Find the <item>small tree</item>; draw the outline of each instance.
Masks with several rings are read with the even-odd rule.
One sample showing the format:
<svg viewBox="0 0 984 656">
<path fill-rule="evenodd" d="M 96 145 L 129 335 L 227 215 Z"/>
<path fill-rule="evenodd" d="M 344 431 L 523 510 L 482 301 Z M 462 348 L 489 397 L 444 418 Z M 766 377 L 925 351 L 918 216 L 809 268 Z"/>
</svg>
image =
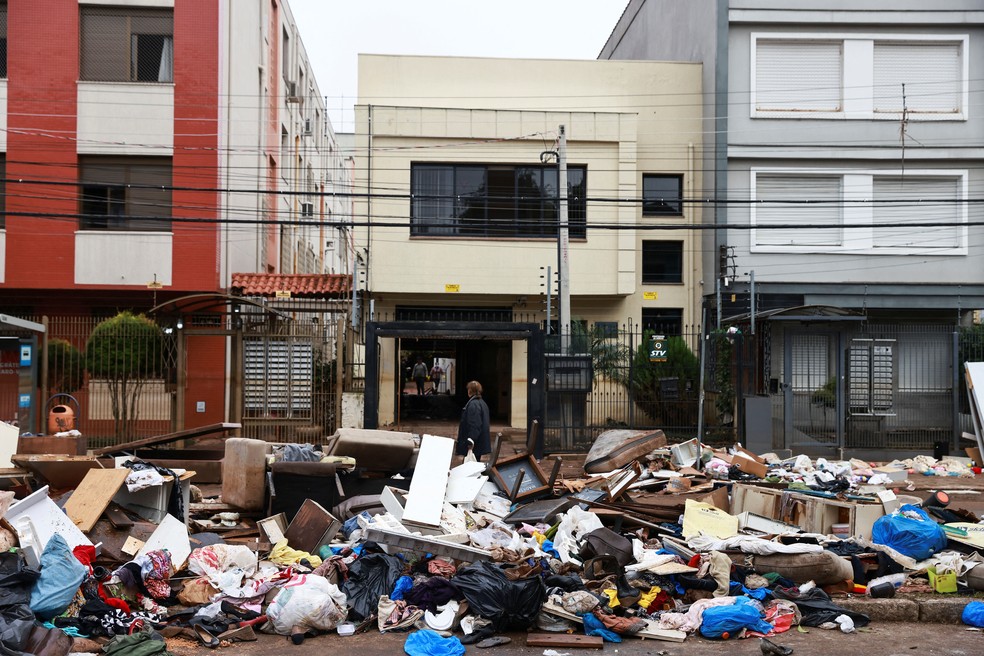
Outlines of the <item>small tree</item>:
<svg viewBox="0 0 984 656">
<path fill-rule="evenodd" d="M 86 367 L 91 377 L 104 381 L 108 385 L 115 424 L 115 434 L 117 438 L 131 438 L 137 415 L 137 404 L 147 379 L 161 378 L 163 370 L 162 354 L 163 346 L 163 335 L 159 327 L 147 317 L 125 311 L 96 325 L 86 345 L 85 356 Z"/>
<path fill-rule="evenodd" d="M 84 363 L 82 353 L 69 341 L 59 338 L 51 338 L 48 342 L 47 352 L 48 358 L 47 386 L 51 394 L 71 394 L 82 387 L 84 378 Z"/>
</svg>

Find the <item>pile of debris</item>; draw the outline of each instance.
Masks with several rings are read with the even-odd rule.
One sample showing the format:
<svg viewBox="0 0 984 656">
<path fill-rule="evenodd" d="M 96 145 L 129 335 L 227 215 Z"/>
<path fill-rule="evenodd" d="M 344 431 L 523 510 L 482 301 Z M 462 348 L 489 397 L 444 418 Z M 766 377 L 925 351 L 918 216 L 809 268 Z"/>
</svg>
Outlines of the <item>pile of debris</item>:
<svg viewBox="0 0 984 656">
<path fill-rule="evenodd" d="M 916 476 L 975 476 L 967 459 L 922 457 L 886 465 L 751 453 L 740 446 L 714 450 L 694 440 L 669 446 L 662 432 L 609 431 L 597 439 L 578 476 L 561 475 L 561 459 L 539 461 L 527 451 L 507 455 L 500 439 L 488 464 L 469 459 L 453 467 L 454 440 L 439 436 L 343 428 L 319 445 L 276 444 L 241 438 L 223 438 L 221 485 L 176 464 L 195 464 L 191 457 L 138 458 L 141 449 L 235 430 L 226 424 L 73 455 L 16 454 L 0 496 L 1 540 L 0 642 L 5 652 L 60 656 L 83 651 L 128 654 L 167 653 L 167 639 L 184 638 L 209 647 L 256 639 L 261 632 L 290 636 L 295 644 L 325 634 L 405 631 L 407 654 L 464 653 L 464 644 L 501 645 L 509 631 L 528 630 L 527 645 L 565 649 L 634 637 L 680 642 L 696 632 L 704 638 L 773 637 L 798 625 L 853 631 L 869 623 L 867 615 L 836 603 L 841 595 L 891 596 L 900 591 L 984 590 L 984 525 L 969 505 L 909 488 Z"/>
</svg>

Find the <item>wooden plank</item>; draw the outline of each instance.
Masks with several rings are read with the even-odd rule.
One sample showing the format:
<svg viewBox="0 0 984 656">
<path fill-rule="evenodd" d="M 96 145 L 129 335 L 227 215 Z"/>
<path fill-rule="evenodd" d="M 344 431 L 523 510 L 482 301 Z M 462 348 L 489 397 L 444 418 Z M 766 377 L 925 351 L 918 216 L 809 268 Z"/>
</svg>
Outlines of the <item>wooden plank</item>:
<svg viewBox="0 0 984 656">
<path fill-rule="evenodd" d="M 341 526 L 341 522 L 319 504 L 311 499 L 306 499 L 287 527 L 285 536 L 290 547 L 312 554 L 317 555 L 320 547 L 331 542 Z"/>
<path fill-rule="evenodd" d="M 139 448 L 171 443 L 185 439 L 192 439 L 216 433 L 223 433 L 241 428 L 241 423 L 223 422 L 184 430 L 97 449 L 91 452 L 95 456 L 131 451 Z"/>
<path fill-rule="evenodd" d="M 404 510 L 403 521 L 426 526 L 439 526 L 447 489 L 450 466 L 455 443 L 453 439 L 423 434 L 415 470 L 411 482 Z"/>
<path fill-rule="evenodd" d="M 598 636 L 591 636 L 575 634 L 551 633 L 527 633 L 526 645 L 530 647 L 551 647 L 574 648 L 584 648 L 603 649 L 604 645 L 604 641 L 602 637 Z"/>
<path fill-rule="evenodd" d="M 126 513 L 116 504 L 111 504 L 104 512 L 104 514 L 114 528 L 121 529 L 129 529 L 135 524 Z"/>
<path fill-rule="evenodd" d="M 91 531 L 132 470 L 123 468 L 118 469 L 92 469 L 87 472 L 85 477 L 66 503 L 64 508 L 65 512 L 75 525 L 85 533 Z"/>
</svg>

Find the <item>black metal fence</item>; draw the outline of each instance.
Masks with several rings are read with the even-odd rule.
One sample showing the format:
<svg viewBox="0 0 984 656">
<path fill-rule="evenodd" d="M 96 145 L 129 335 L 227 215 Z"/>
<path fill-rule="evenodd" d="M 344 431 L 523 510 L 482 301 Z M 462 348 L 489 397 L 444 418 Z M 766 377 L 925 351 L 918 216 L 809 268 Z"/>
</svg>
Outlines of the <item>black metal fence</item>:
<svg viewBox="0 0 984 656">
<path fill-rule="evenodd" d="M 613 428 L 662 429 L 673 443 L 699 436 L 706 442 L 723 444 L 738 440 L 762 450 L 781 449 L 810 453 L 836 453 L 838 449 L 920 451 L 943 448 L 956 452 L 960 432 L 970 430 L 962 362 L 984 360 L 984 327 L 960 328 L 953 326 L 831 322 L 802 323 L 778 321 L 760 323 L 753 334 L 746 323 L 701 330 L 701 326 L 686 326 L 676 334 L 660 334 L 640 326 L 576 326 L 570 335 L 547 337 L 544 436 L 547 451 L 585 451 L 602 431 Z M 577 367 L 590 367 L 587 386 L 572 386 Z M 567 353 L 565 369 L 550 360 L 563 360 Z"/>
</svg>

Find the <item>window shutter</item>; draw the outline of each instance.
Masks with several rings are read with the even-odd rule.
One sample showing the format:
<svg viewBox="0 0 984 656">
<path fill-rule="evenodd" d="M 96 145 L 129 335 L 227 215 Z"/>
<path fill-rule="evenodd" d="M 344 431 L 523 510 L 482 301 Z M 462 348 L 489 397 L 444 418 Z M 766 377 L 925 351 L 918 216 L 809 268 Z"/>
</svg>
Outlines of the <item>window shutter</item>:
<svg viewBox="0 0 984 656">
<path fill-rule="evenodd" d="M 874 247 L 945 248 L 955 248 L 960 246 L 961 229 L 957 226 L 941 226 L 933 229 L 922 226 L 905 227 L 906 223 L 925 223 L 929 222 L 954 223 L 960 220 L 960 205 L 954 201 L 960 197 L 959 178 L 938 177 L 880 176 L 873 179 L 874 204 L 873 213 L 873 243 Z M 941 200 L 946 202 L 933 204 L 932 200 Z"/>
<path fill-rule="evenodd" d="M 812 111 L 837 112 L 842 110 L 842 42 L 824 42 L 801 40 L 758 40 L 756 48 L 756 77 L 755 81 L 756 111 Z"/>
<path fill-rule="evenodd" d="M 795 229 L 776 229 L 756 230 L 755 245 L 816 246 L 840 246 L 843 240 L 843 231 L 841 227 L 823 228 L 810 226 L 840 226 L 842 222 L 842 178 L 838 176 L 825 176 L 758 174 L 756 178 L 756 203 L 754 207 L 756 227 L 783 224 L 803 224 Z M 806 204 L 779 202 L 784 201 L 809 201 L 819 202 Z"/>
<path fill-rule="evenodd" d="M 874 42 L 874 111 L 898 113 L 903 111 L 902 84 L 905 84 L 905 106 L 909 112 L 952 114 L 961 112 L 962 80 L 962 49 L 960 43 L 908 43 Z"/>
</svg>

